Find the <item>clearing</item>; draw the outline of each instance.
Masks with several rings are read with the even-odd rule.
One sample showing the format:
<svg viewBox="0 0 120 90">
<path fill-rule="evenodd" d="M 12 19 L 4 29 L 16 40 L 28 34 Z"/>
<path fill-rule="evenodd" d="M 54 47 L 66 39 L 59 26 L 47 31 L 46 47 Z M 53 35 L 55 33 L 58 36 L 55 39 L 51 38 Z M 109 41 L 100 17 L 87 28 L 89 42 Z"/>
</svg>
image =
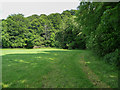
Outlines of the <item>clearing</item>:
<svg viewBox="0 0 120 90">
<path fill-rule="evenodd" d="M 5 88 L 110 88 L 117 88 L 118 86 L 118 73 L 117 69 L 112 67 L 96 57 L 96 56 L 89 51 L 87 50 L 74 50 L 56 49 L 2 49 L 2 87 Z"/>
</svg>

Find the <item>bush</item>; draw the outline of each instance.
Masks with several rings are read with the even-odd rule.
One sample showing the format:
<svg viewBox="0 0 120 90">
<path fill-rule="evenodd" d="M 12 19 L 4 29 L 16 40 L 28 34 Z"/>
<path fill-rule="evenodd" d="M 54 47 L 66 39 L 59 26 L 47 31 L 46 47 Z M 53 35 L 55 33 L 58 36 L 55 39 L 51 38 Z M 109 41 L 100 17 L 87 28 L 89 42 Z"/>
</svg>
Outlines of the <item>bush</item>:
<svg viewBox="0 0 120 90">
<path fill-rule="evenodd" d="M 68 49 L 73 49 L 75 45 L 74 40 L 73 42 L 68 44 Z"/>
<path fill-rule="evenodd" d="M 34 47 L 34 46 L 31 40 L 27 41 L 26 49 L 27 47 L 29 49 Z"/>
<path fill-rule="evenodd" d="M 120 62 L 120 50 L 118 49 L 117 49 L 113 52 L 105 55 L 104 58 L 105 62 L 109 63 L 109 64 L 118 66 Z"/>
</svg>

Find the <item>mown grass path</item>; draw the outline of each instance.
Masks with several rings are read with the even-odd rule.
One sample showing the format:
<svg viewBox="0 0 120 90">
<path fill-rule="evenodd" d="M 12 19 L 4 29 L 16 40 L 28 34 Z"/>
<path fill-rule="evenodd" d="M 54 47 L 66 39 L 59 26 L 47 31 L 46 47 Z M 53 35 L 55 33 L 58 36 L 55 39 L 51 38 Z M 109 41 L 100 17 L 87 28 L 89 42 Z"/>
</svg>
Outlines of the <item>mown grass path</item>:
<svg viewBox="0 0 120 90">
<path fill-rule="evenodd" d="M 82 66 L 83 71 L 87 74 L 88 79 L 97 87 L 99 88 L 103 87 L 106 88 L 110 88 L 110 86 L 109 86 L 105 83 L 101 81 L 98 77 L 87 65 L 84 59 L 84 55 L 82 55 L 82 57 L 80 61 L 80 63 Z"/>
<path fill-rule="evenodd" d="M 118 87 L 117 85 L 118 80 L 117 71 L 115 68 L 113 68 L 102 61 L 96 59 L 89 51 L 83 50 L 74 50 L 54 49 L 3 49 L 2 52 L 2 77 L 3 81 L 2 84 L 3 88 L 94 88 L 98 87 L 100 88 L 113 87 Z M 97 65 L 101 65 L 100 67 Z"/>
</svg>

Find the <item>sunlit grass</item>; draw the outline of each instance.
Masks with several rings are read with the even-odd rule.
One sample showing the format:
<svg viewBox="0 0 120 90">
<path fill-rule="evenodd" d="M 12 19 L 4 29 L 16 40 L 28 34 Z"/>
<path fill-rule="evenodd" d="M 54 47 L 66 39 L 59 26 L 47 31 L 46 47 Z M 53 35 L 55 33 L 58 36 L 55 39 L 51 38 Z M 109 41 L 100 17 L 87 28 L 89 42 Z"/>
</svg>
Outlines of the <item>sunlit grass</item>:
<svg viewBox="0 0 120 90">
<path fill-rule="evenodd" d="M 82 69 L 82 65 L 79 62 L 83 56 L 84 54 L 86 65 L 87 65 L 99 76 L 100 80 L 103 79 L 105 79 L 102 81 L 113 87 L 117 87 L 116 72 L 107 72 L 105 71 L 111 70 L 108 65 L 107 65 L 104 63 L 99 61 L 100 60 L 95 61 L 93 56 L 92 55 L 93 61 L 90 57 L 92 56 L 88 56 L 89 52 L 84 50 L 74 50 L 54 49 L 49 49 L 45 48 L 47 49 L 3 49 L 2 52 L 2 76 L 3 80 L 2 85 L 3 88 L 43 88 L 63 88 L 61 87 L 68 88 L 92 88 L 96 87 L 88 78 L 86 74 L 84 73 Z M 103 72 L 104 69 L 104 75 L 109 77 L 111 78 L 101 77 L 101 74 L 96 73 L 96 71 L 101 72 Z M 105 66 L 100 69 L 99 67 L 97 71 L 98 64 L 95 64 L 100 62 L 100 66 L 101 65 Z M 106 79 L 107 81 L 107 82 L 105 81 Z M 111 84 L 114 83 L 116 84 Z"/>
<path fill-rule="evenodd" d="M 106 63 L 101 59 L 89 51 L 86 51 L 83 53 L 84 57 L 85 62 L 86 60 L 86 65 L 88 65 L 91 70 L 97 75 L 102 82 L 104 82 L 110 86 L 114 88 L 118 87 L 118 69 L 115 67 Z"/>
</svg>

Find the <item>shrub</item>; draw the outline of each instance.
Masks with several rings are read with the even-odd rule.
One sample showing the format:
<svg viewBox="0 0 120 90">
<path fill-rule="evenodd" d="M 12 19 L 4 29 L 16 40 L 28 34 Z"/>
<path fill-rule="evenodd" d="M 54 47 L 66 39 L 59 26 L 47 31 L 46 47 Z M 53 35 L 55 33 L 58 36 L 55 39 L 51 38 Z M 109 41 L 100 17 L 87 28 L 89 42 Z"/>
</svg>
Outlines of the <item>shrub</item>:
<svg viewBox="0 0 120 90">
<path fill-rule="evenodd" d="M 113 52 L 105 55 L 104 58 L 105 62 L 109 63 L 109 64 L 118 66 L 120 62 L 120 50 L 118 49 L 117 49 Z"/>
<path fill-rule="evenodd" d="M 28 48 L 33 48 L 34 46 L 31 40 L 27 41 L 26 49 L 27 48 L 30 49 Z"/>
<path fill-rule="evenodd" d="M 74 41 L 68 44 L 68 49 L 73 49 L 75 45 L 75 42 Z"/>
</svg>

